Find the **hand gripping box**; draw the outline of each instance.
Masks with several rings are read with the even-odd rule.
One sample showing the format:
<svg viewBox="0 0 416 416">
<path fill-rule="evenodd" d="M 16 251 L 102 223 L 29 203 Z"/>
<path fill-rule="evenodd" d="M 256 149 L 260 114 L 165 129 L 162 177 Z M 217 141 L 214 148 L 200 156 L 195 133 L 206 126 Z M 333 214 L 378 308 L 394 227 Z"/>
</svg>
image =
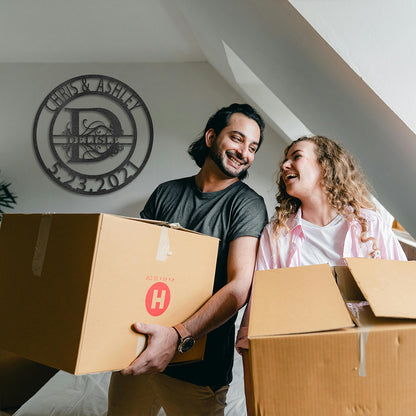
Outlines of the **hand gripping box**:
<svg viewBox="0 0 416 416">
<path fill-rule="evenodd" d="M 212 294 L 218 246 L 218 239 L 181 229 L 170 228 L 165 224 L 105 214 L 4 214 L 0 230 L 0 348 L 37 362 L 75 374 L 123 369 L 144 349 L 145 337 L 134 332 L 131 327 L 134 322 L 154 323 L 169 326 L 182 322 L 204 304 Z M 189 352 L 175 357 L 174 362 L 202 360 L 205 347 L 205 339 L 200 339 Z"/>
<path fill-rule="evenodd" d="M 416 262 L 347 258 L 348 267 L 336 267 L 332 269 L 327 265 L 320 265 L 255 272 L 249 328 L 250 363 L 252 374 L 255 414 L 271 416 L 368 416 L 382 415 L 389 416 L 415 416 L 416 410 Z"/>
</svg>

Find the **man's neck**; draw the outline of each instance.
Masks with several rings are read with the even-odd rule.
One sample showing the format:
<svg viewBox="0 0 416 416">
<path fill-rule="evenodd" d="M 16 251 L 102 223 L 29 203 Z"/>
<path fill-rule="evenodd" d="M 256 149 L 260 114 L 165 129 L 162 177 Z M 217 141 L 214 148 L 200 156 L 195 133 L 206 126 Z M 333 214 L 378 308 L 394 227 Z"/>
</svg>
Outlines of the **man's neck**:
<svg viewBox="0 0 416 416">
<path fill-rule="evenodd" d="M 206 163 L 204 165 L 195 177 L 195 181 L 196 185 L 200 191 L 206 193 L 220 191 L 228 187 L 239 180 L 238 178 L 231 178 L 219 171 L 219 172 L 207 168 Z"/>
</svg>

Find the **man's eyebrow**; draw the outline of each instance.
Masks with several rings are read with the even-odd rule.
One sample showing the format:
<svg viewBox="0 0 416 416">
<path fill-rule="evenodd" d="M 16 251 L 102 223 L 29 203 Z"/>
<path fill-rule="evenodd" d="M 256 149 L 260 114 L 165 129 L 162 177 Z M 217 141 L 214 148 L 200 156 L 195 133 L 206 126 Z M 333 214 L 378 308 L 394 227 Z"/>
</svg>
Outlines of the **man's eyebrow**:
<svg viewBox="0 0 416 416">
<path fill-rule="evenodd" d="M 232 134 L 236 134 L 240 135 L 244 137 L 246 137 L 245 134 L 237 130 L 232 130 L 231 132 Z"/>
</svg>

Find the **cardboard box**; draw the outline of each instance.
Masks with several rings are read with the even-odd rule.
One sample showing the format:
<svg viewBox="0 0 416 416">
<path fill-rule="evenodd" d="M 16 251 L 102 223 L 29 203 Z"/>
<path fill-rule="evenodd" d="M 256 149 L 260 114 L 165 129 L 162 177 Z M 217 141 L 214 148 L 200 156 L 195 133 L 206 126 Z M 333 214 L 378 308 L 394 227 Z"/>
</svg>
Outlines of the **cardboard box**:
<svg viewBox="0 0 416 416">
<path fill-rule="evenodd" d="M 20 407 L 40 389 L 58 370 L 51 368 L 4 351 L 0 351 L 0 409 L 2 410 Z"/>
<path fill-rule="evenodd" d="M 168 228 L 164 224 L 104 214 L 4 214 L 0 230 L 0 348 L 46 365 L 77 374 L 124 369 L 144 349 L 145 337 L 134 332 L 130 326 L 135 322 L 155 323 L 170 326 L 183 321 L 203 305 L 212 294 L 218 246 L 218 239 L 181 229 Z M 192 361 L 202 359 L 206 340 L 202 339 L 186 354 L 177 354 L 174 361 Z"/>
<path fill-rule="evenodd" d="M 412 416 L 416 415 L 416 262 L 347 258 L 348 268 L 337 267 L 332 270 L 328 265 L 321 265 L 256 272 L 249 326 L 249 341 L 255 411 L 257 415 L 307 416 L 365 416 L 369 415 Z"/>
</svg>

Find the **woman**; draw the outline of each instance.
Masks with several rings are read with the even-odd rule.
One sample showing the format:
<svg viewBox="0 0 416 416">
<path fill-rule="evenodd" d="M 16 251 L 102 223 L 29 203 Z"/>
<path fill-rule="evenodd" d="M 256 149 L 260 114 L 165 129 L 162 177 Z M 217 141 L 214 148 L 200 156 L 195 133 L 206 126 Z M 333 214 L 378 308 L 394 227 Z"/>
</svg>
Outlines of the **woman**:
<svg viewBox="0 0 416 416">
<path fill-rule="evenodd" d="M 256 264 L 256 270 L 262 270 L 327 263 L 331 266 L 345 264 L 343 258 L 348 257 L 364 257 L 388 259 L 406 260 L 406 256 L 392 231 L 375 211 L 375 207 L 371 200 L 363 175 L 350 154 L 334 141 L 322 136 L 312 136 L 299 138 L 286 148 L 278 179 L 277 207 L 273 221 L 266 226 L 261 235 Z M 249 372 L 247 335 L 248 329 L 249 303 L 243 318 L 237 340 L 237 350 L 243 355 L 246 395 L 248 414 L 252 415 L 251 390 L 251 380 Z"/>
</svg>

